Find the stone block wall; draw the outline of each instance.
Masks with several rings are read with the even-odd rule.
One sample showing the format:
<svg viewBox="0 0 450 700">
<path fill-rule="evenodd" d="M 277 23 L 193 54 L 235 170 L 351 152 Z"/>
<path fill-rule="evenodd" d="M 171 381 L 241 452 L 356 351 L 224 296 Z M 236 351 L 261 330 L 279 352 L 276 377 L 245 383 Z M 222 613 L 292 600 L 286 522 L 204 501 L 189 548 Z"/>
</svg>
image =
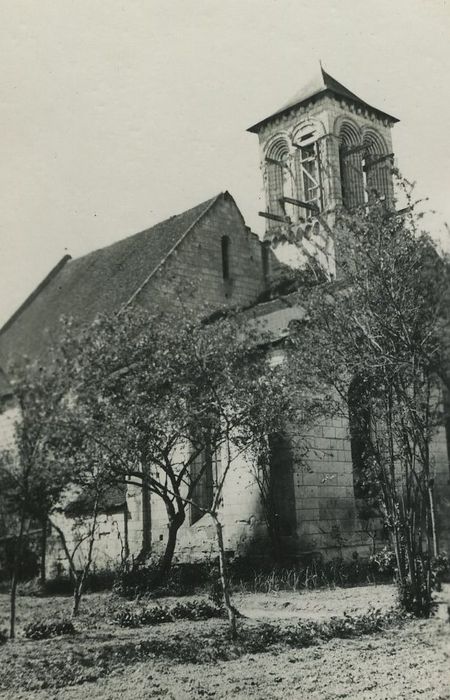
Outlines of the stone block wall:
<svg viewBox="0 0 450 700">
<path fill-rule="evenodd" d="M 448 452 L 446 430 L 441 426 L 432 442 L 431 449 L 431 455 L 434 463 L 435 477 L 435 483 L 434 490 L 437 527 L 439 538 L 439 547 L 450 555 L 450 455 Z"/>
<path fill-rule="evenodd" d="M 180 304 L 177 298 L 181 290 L 184 305 L 188 308 L 199 308 L 203 314 L 225 306 L 244 306 L 253 302 L 266 287 L 267 279 L 263 263 L 263 247 L 256 234 L 252 233 L 245 223 L 231 196 L 225 193 L 217 201 L 209 211 L 187 235 L 161 268 L 143 289 L 137 299 L 138 303 L 150 309 L 156 303 L 159 311 L 165 305 L 176 309 Z M 222 236 L 229 237 L 229 280 L 224 280 L 222 265 Z"/>
<path fill-rule="evenodd" d="M 295 501 L 296 531 L 290 542 L 290 553 L 301 557 L 321 553 L 325 559 L 340 556 L 350 557 L 355 551 L 361 556 L 366 556 L 387 544 L 378 520 L 363 521 L 359 519 L 354 495 L 352 458 L 347 419 L 342 417 L 325 420 L 307 435 L 311 445 L 306 467 L 293 459 L 293 474 Z M 220 517 L 223 523 L 226 548 L 232 554 L 260 556 L 271 552 L 258 490 L 254 477 L 254 467 L 248 458 L 240 456 L 234 463 L 225 483 Z M 445 435 L 445 430 L 440 430 L 432 444 L 436 475 L 435 498 L 441 549 L 450 551 L 450 476 Z M 179 533 L 175 557 L 180 561 L 194 561 L 210 557 L 216 552 L 215 533 L 210 517 L 206 515 L 193 524 L 189 522 L 189 505 L 186 520 Z M 163 552 L 167 537 L 167 518 L 162 500 L 152 495 L 151 508 L 151 543 L 153 553 Z M 137 547 L 142 537 L 139 518 L 140 492 L 135 490 L 129 498 L 130 518 L 129 531 L 137 533 L 133 541 Z"/>
<path fill-rule="evenodd" d="M 298 553 L 307 552 L 321 552 L 326 558 L 356 551 L 363 556 L 368 554 L 372 541 L 358 517 L 354 495 L 351 450 L 348 429 L 348 421 L 341 416 L 323 421 L 313 430 L 307 436 L 311 446 L 307 459 L 307 468 L 295 464 L 295 483 L 297 510 L 297 543 Z"/>
</svg>

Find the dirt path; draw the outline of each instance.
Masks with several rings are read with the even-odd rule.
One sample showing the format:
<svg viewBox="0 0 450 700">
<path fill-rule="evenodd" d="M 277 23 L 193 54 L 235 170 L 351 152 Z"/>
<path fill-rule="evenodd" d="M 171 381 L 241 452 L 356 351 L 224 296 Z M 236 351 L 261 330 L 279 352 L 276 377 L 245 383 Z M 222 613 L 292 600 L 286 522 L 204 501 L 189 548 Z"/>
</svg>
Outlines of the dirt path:
<svg viewBox="0 0 450 700">
<path fill-rule="evenodd" d="M 407 700 L 418 697 L 428 700 L 448 700 L 450 696 L 450 632 L 448 623 L 438 620 L 414 622 L 401 629 L 357 640 L 336 640 L 318 647 L 249 656 L 233 661 L 198 666 L 190 664 L 170 664 L 162 661 L 140 663 L 128 669 L 125 674 L 112 675 L 93 684 L 67 688 L 54 692 L 17 693 L 0 697 L 17 700 L 100 700 L 141 700 L 164 698 L 168 700 L 193 700 L 204 698 L 247 700 L 334 700 L 340 698 L 359 700 Z"/>
</svg>

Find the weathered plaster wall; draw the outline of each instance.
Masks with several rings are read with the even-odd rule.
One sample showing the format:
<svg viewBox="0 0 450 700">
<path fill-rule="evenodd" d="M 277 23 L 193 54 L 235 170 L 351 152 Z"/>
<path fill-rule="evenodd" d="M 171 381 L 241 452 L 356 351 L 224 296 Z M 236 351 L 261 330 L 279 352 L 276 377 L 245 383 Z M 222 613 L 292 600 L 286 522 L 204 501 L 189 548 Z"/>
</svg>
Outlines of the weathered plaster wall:
<svg viewBox="0 0 450 700">
<path fill-rule="evenodd" d="M 97 519 L 97 525 L 94 540 L 93 555 L 91 571 L 106 570 L 114 570 L 123 561 L 125 554 L 125 529 L 124 516 L 122 512 L 110 514 L 100 513 Z M 65 534 L 68 549 L 70 553 L 74 551 L 80 541 L 87 536 L 92 526 L 92 518 L 77 518 L 67 517 L 63 514 L 58 514 L 53 517 L 55 524 L 62 529 Z M 48 542 L 48 551 L 46 565 L 48 578 L 69 574 L 68 562 L 60 539 L 55 530 L 53 530 Z M 76 551 L 74 562 L 77 569 L 82 569 L 87 559 L 89 540 L 85 539 Z"/>
<path fill-rule="evenodd" d="M 220 518 L 224 526 L 224 537 L 227 550 L 239 554 L 245 554 L 249 547 L 257 546 L 265 534 L 259 503 L 259 494 L 253 477 L 251 463 L 241 455 L 232 457 L 232 465 L 225 481 L 223 492 L 223 499 L 220 509 Z M 190 508 L 189 503 L 186 508 L 186 520 L 178 534 L 176 558 L 182 561 L 193 561 L 208 557 L 215 551 L 215 531 L 210 516 L 205 515 L 191 525 Z M 142 545 L 142 495 L 139 487 L 128 486 L 127 500 L 130 516 L 128 523 L 130 551 L 133 555 L 138 554 Z M 166 510 L 162 499 L 152 494 L 151 499 L 151 550 L 156 555 L 164 551 L 168 534 Z"/>
<path fill-rule="evenodd" d="M 20 418 L 20 412 L 13 399 L 7 399 L 3 400 L 0 400 L 0 445 L 2 449 L 14 449 L 15 439 L 15 424 Z"/>
</svg>

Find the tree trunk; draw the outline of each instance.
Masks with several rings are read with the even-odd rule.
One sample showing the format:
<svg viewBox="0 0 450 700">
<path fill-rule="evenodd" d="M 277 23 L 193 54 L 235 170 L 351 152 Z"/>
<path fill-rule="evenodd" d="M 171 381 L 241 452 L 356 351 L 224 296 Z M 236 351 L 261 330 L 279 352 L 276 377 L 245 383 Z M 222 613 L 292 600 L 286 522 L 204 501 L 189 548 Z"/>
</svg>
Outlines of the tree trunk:
<svg viewBox="0 0 450 700">
<path fill-rule="evenodd" d="M 80 575 L 76 581 L 74 589 L 73 600 L 72 617 L 78 616 L 81 599 L 83 591 L 83 584 L 82 575 Z"/>
<path fill-rule="evenodd" d="M 19 534 L 14 559 L 10 592 L 10 639 L 15 639 L 16 603 L 17 587 L 22 554 L 23 537 L 25 526 L 25 514 L 22 512 L 20 524 Z"/>
<path fill-rule="evenodd" d="M 97 522 L 99 494 L 97 494 L 94 505 L 92 528 L 90 532 L 88 552 L 86 563 L 80 577 L 77 577 L 74 592 L 74 601 L 72 613 L 73 618 L 77 616 L 79 612 L 79 608 L 86 580 L 89 573 L 92 561 L 93 549 Z"/>
<path fill-rule="evenodd" d="M 57 525 L 50 520 L 51 525 L 57 532 L 64 550 L 67 560 L 69 568 L 69 578 L 75 587 L 77 578 L 72 556 L 70 555 L 64 533 Z"/>
<path fill-rule="evenodd" d="M 41 551 L 40 562 L 40 573 L 39 578 L 41 586 L 44 587 L 46 582 L 46 559 L 47 537 L 47 533 L 48 523 L 46 517 L 42 522 L 42 529 L 40 547 Z"/>
<path fill-rule="evenodd" d="M 166 580 L 171 568 L 176 545 L 178 531 L 184 522 L 185 518 L 185 510 L 169 515 L 168 533 L 168 537 L 165 550 L 159 566 L 158 570 L 152 583 L 154 588 L 161 586 Z"/>
<path fill-rule="evenodd" d="M 218 519 L 216 514 L 210 513 L 216 529 L 216 534 L 218 549 L 219 559 L 220 575 L 222 587 L 224 603 L 227 612 L 229 623 L 231 639 L 235 641 L 237 637 L 236 620 L 236 613 L 231 601 L 229 582 L 223 539 L 223 533 L 222 526 Z"/>
<path fill-rule="evenodd" d="M 124 560 L 128 560 L 130 552 L 129 547 L 129 542 L 128 521 L 128 514 L 129 516 L 127 504 L 125 502 L 124 511 Z"/>
<path fill-rule="evenodd" d="M 430 520 L 432 536 L 433 548 L 433 553 L 434 557 L 437 557 L 439 553 L 437 537 L 435 519 L 435 513 L 434 504 L 433 493 L 432 489 L 430 485 L 428 485 L 428 492 L 430 515 Z"/>
</svg>

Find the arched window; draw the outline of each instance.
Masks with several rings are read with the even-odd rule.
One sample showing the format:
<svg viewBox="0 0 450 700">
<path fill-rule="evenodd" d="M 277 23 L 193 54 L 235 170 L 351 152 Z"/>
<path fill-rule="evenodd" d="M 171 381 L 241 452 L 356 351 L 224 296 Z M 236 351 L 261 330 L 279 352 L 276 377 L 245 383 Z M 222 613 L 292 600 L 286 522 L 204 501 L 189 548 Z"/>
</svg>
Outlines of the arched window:
<svg viewBox="0 0 450 700">
<path fill-rule="evenodd" d="M 285 211 L 283 200 L 283 196 L 293 196 L 292 175 L 289 164 L 289 149 L 287 140 L 283 137 L 279 137 L 271 145 L 266 155 L 266 165 L 268 196 L 267 200 L 270 213 L 280 216 L 285 216 Z"/>
<path fill-rule="evenodd" d="M 371 497 L 370 480 L 371 439 L 371 426 L 372 420 L 370 384 L 365 378 L 355 377 L 350 384 L 348 392 L 349 426 L 351 445 L 351 452 L 353 471 L 353 481 L 355 500 L 369 501 Z"/>
<path fill-rule="evenodd" d="M 274 520 L 271 524 L 277 537 L 294 536 L 296 529 L 296 510 L 292 447 L 286 434 L 280 433 L 275 433 L 269 436 L 270 466 L 270 486 L 271 510 L 270 517 Z"/>
<path fill-rule="evenodd" d="M 366 194 L 365 199 L 369 205 L 377 201 L 389 201 L 390 197 L 391 165 L 385 143 L 377 133 L 369 130 L 365 132 L 363 143 L 364 148 L 363 153 L 363 169 Z"/>
<path fill-rule="evenodd" d="M 230 278 L 230 241 L 229 237 L 225 235 L 226 236 L 222 236 L 221 243 L 222 268 L 223 279 L 227 282 Z"/>
<path fill-rule="evenodd" d="M 361 141 L 359 130 L 352 122 L 344 122 L 340 129 L 339 136 L 340 143 L 339 150 L 339 158 L 342 200 L 343 206 L 349 209 L 364 205 L 365 201 L 365 195 L 362 156 L 363 147 Z"/>
</svg>

